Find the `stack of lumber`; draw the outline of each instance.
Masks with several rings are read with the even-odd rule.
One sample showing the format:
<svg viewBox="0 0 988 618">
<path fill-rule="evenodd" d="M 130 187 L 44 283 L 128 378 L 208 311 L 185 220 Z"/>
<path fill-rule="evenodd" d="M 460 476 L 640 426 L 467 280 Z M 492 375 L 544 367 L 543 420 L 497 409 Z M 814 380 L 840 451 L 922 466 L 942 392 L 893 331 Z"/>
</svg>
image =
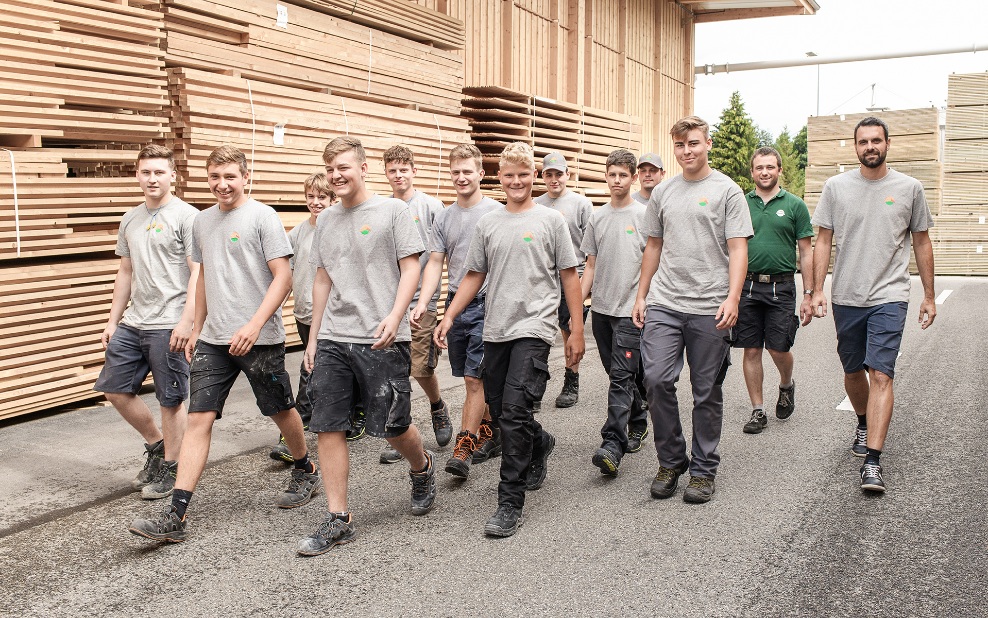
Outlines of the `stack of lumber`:
<svg viewBox="0 0 988 618">
<path fill-rule="evenodd" d="M 504 147 L 510 143 L 520 141 L 532 146 L 540 167 L 542 156 L 557 150 L 566 157 L 571 175 L 569 186 L 575 190 L 586 193 L 597 203 L 606 203 L 605 162 L 609 153 L 618 148 L 626 148 L 641 155 L 641 124 L 637 118 L 532 96 L 501 88 L 466 88 L 463 115 L 469 118 L 473 139 L 484 156 L 485 175 L 484 191 L 496 199 L 502 194 L 496 179 L 499 156 Z"/>
</svg>

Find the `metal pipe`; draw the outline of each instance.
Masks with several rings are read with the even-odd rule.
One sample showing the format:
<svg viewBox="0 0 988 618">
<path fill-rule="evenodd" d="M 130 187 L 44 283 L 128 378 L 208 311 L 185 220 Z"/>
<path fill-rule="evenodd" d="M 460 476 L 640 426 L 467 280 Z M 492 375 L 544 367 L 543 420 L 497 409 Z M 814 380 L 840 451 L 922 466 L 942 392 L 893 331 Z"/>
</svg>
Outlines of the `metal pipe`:
<svg viewBox="0 0 988 618">
<path fill-rule="evenodd" d="M 900 58 L 950 54 L 971 53 L 982 51 L 988 51 L 988 42 L 969 46 L 927 50 L 872 54 L 827 58 L 818 57 L 801 58 L 789 60 L 767 61 L 698 65 L 694 67 L 695 74 L 713 75 L 717 73 L 807 66 Z"/>
</svg>

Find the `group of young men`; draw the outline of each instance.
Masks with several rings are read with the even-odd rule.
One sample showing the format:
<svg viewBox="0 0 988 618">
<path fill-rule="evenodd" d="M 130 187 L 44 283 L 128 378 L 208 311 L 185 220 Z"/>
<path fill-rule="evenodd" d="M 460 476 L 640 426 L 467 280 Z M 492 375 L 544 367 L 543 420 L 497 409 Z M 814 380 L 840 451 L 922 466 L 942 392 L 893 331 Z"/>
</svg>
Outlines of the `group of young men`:
<svg viewBox="0 0 988 618">
<path fill-rule="evenodd" d="M 325 172 L 307 178 L 304 188 L 310 216 L 286 235 L 278 214 L 246 193 L 250 177 L 243 152 L 220 146 L 206 159 L 207 178 L 218 203 L 200 213 L 171 193 L 175 160 L 166 148 L 150 145 L 139 154 L 137 176 L 147 200 L 122 218 L 117 251 L 121 259 L 108 326 L 103 334 L 107 361 L 95 388 L 103 392 L 146 441 L 146 465 L 133 483 L 145 499 L 172 497 L 158 517 L 133 521 L 132 534 L 175 543 L 186 539 L 186 512 L 208 457 L 211 431 L 240 372 L 246 374 L 261 413 L 275 421 L 282 437 L 270 455 L 293 466 L 287 487 L 274 501 L 278 508 L 299 508 L 324 488 L 329 511 L 297 548 L 300 555 L 318 555 L 357 536 L 348 502 L 349 442 L 366 434 L 387 440 L 380 462 L 409 461 L 412 515 L 426 515 L 436 501 L 436 453 L 428 451 L 411 415 L 411 376 L 428 395 L 436 443 L 442 448 L 453 438 L 451 418 L 434 373 L 441 348 L 447 351 L 453 375 L 464 379 L 466 395 L 447 473 L 467 479 L 471 466 L 501 455 L 498 506 L 483 528 L 487 536 L 511 536 L 522 525 L 526 492 L 541 488 L 556 439 L 535 419 L 549 379 L 549 349 L 561 329 L 565 352 L 565 377 L 557 408 L 577 404 L 588 298 L 592 303 L 592 332 L 610 383 L 600 445 L 589 458 L 603 475 L 617 476 L 624 455 L 640 451 L 651 416 L 659 467 L 649 489 L 655 499 L 674 496 L 680 475 L 690 472 L 684 501 L 705 504 L 714 493 L 723 420 L 723 388 L 732 346 L 744 348 L 744 376 L 753 408 L 743 432 L 760 434 L 769 424 L 764 410 L 762 351 L 767 348 L 781 376 L 775 416 L 786 420 L 796 408 L 791 351 L 797 328 L 828 312 L 823 286 L 834 241 L 833 310 L 847 393 L 859 418 L 851 451 L 865 460 L 860 472 L 862 490 L 885 491 L 879 460 L 892 412 L 892 380 L 909 297 L 909 247 L 912 240 L 924 290 L 919 319 L 924 329 L 935 320 L 932 250 L 927 232 L 933 223 L 919 182 L 887 167 L 888 127 L 876 118 L 865 119 L 854 130 L 860 168 L 828 180 L 812 222 L 818 226 L 816 249 L 806 203 L 778 186 L 782 158 L 771 148 L 759 148 L 750 159 L 755 189 L 745 195 L 734 181 L 709 166 L 710 127 L 695 115 L 678 121 L 670 131 L 681 174 L 667 181 L 659 155 L 616 150 L 605 161 L 610 201 L 599 209 L 567 187 L 568 164 L 558 152 L 542 159 L 546 194 L 533 200 L 537 169 L 531 146 L 511 143 L 501 153 L 498 174 L 506 204 L 482 195 L 483 157 L 474 145 L 456 146 L 448 157 L 457 200 L 448 207 L 414 189 L 415 156 L 406 146 L 391 147 L 382 158 L 393 196 L 376 195 L 366 185 L 369 163 L 359 139 L 339 136 L 324 149 Z M 305 351 L 297 399 L 285 366 L 285 333 L 280 310 L 290 292 Z M 685 362 L 690 366 L 693 436 L 688 451 L 675 389 Z M 161 409 L 161 430 L 137 393 L 150 372 Z M 448 275 L 448 298 L 441 323 L 436 308 L 444 265 Z M 317 433 L 319 470 L 307 453 L 304 429 Z M 797 247 L 804 296 L 796 316 Z"/>
</svg>

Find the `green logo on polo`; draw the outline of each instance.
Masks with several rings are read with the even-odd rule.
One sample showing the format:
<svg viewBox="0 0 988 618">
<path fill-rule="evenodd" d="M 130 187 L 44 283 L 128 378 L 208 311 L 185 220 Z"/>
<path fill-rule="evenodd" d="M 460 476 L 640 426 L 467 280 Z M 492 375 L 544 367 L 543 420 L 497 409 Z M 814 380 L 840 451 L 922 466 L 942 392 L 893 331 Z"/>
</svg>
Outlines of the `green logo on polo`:
<svg viewBox="0 0 988 618">
<path fill-rule="evenodd" d="M 708 205 L 708 201 L 707 198 L 701 198 L 701 199 L 698 203 L 698 205 L 702 207 L 706 207 Z"/>
</svg>

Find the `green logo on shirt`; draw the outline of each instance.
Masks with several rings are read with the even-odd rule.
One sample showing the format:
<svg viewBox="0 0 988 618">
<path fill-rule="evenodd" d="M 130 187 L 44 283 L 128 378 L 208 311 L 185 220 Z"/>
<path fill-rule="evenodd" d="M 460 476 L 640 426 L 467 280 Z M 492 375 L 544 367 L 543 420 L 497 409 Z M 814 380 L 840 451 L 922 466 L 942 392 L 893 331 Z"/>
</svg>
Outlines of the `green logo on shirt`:
<svg viewBox="0 0 988 618">
<path fill-rule="evenodd" d="M 698 203 L 698 205 L 702 207 L 706 207 L 708 205 L 708 201 L 707 198 L 701 198 L 701 199 Z"/>
<path fill-rule="evenodd" d="M 631 235 L 635 233 L 635 229 L 633 226 L 629 225 L 628 227 L 627 225 L 625 232 L 629 235 Z"/>
<path fill-rule="evenodd" d="M 364 225 L 359 231 L 360 234 L 365 236 L 369 234 L 371 231 L 371 227 L 368 225 Z"/>
<path fill-rule="evenodd" d="M 893 196 L 888 196 L 885 201 L 886 205 L 890 206 L 894 205 L 895 201 Z"/>
<path fill-rule="evenodd" d="M 420 223 L 420 218 L 417 216 L 415 216 L 414 219 L 413 219 L 416 224 Z"/>
<path fill-rule="evenodd" d="M 522 238 L 527 243 L 532 241 L 535 235 L 531 232 L 524 232 Z"/>
<path fill-rule="evenodd" d="M 239 241 L 240 237 L 238 233 L 237 232 L 233 232 L 230 237 L 230 241 L 233 243 L 237 243 Z"/>
</svg>

